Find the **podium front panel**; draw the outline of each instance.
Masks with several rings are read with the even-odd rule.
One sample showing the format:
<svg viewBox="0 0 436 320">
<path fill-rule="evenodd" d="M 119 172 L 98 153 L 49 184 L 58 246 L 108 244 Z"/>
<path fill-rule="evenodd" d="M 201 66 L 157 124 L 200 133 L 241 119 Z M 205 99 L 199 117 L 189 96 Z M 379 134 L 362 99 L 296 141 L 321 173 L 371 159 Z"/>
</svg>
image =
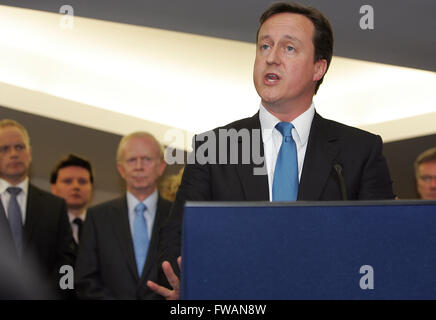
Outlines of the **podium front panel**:
<svg viewBox="0 0 436 320">
<path fill-rule="evenodd" d="M 436 299 L 436 201 L 384 201 L 380 202 L 343 202 L 339 203 L 325 202 L 298 202 L 290 204 L 262 203 L 188 203 L 185 208 L 182 237 L 182 299 L 265 299 Z"/>
</svg>

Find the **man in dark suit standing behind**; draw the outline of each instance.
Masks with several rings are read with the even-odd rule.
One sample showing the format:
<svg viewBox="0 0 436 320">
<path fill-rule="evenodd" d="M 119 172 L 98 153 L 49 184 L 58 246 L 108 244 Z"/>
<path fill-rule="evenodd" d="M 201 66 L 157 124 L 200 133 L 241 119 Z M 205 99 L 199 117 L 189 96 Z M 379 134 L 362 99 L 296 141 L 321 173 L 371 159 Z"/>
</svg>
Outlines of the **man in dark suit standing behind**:
<svg viewBox="0 0 436 320">
<path fill-rule="evenodd" d="M 158 142 L 151 134 L 144 132 L 136 132 L 122 138 L 117 153 L 117 167 L 120 174 L 126 183 L 127 189 L 126 196 L 89 208 L 81 239 L 76 267 L 76 290 L 80 299 L 159 299 L 160 297 L 151 291 L 146 285 L 146 280 L 157 278 L 157 253 L 160 228 L 166 219 L 171 206 L 170 202 L 161 198 L 157 190 L 157 181 L 164 171 L 166 166 L 163 150 Z"/>
<path fill-rule="evenodd" d="M 92 198 L 94 179 L 91 163 L 86 159 L 74 154 L 69 154 L 58 162 L 53 169 L 50 176 L 51 190 L 52 194 L 65 199 L 67 205 L 69 221 L 71 226 L 75 243 L 78 247 L 80 239 L 82 227 L 86 217 L 86 212 Z"/>
<path fill-rule="evenodd" d="M 9 244 L 2 244 L 3 248 L 7 247 L 9 252 L 18 259 L 19 264 L 24 265 L 31 263 L 35 265 L 38 271 L 34 272 L 35 276 L 45 279 L 48 287 L 53 293 L 59 290 L 60 268 L 64 265 L 73 265 L 75 256 L 74 251 L 74 245 L 71 231 L 68 221 L 65 201 L 35 187 L 29 182 L 28 173 L 32 157 L 29 136 L 26 129 L 20 124 L 13 120 L 3 119 L 0 123 L 0 217 L 1 231 L 7 234 L 2 236 Z"/>
<path fill-rule="evenodd" d="M 194 147 L 195 160 L 187 164 L 168 224 L 163 229 L 161 247 L 162 257 L 173 263 L 164 262 L 162 266 L 173 291 L 149 281 L 150 288 L 168 299 L 177 299 L 180 282 L 172 270 L 176 268 L 175 258 L 180 255 L 181 225 L 185 201 L 229 201 L 362 200 L 393 199 L 392 184 L 386 161 L 382 154 L 382 142 L 379 136 L 323 118 L 317 113 L 312 100 L 322 81 L 332 59 L 333 47 L 333 33 L 328 19 L 316 9 L 295 4 L 275 3 L 262 14 L 257 35 L 257 44 L 253 76 L 254 83 L 261 100 L 258 113 L 250 118 L 242 119 L 203 135 L 216 137 L 216 149 L 212 150 L 216 156 L 207 163 L 201 163 L 198 159 L 204 137 L 197 138 Z M 245 130 L 246 135 L 236 136 L 237 148 L 229 148 L 231 152 L 237 150 L 239 155 L 238 163 L 230 163 L 226 141 L 220 136 L 220 132 L 241 133 Z M 253 151 L 248 155 L 249 161 L 242 160 L 247 146 L 255 146 L 260 150 L 261 162 L 254 161 Z"/>
</svg>

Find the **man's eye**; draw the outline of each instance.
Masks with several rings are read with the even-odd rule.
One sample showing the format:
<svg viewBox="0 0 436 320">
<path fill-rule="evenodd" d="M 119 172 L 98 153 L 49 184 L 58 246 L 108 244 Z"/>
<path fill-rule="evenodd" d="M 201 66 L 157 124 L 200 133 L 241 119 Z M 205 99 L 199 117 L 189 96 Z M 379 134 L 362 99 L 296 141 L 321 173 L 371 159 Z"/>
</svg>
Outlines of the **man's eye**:
<svg viewBox="0 0 436 320">
<path fill-rule="evenodd" d="M 425 175 L 420 177 L 422 180 L 423 181 L 426 183 L 430 183 L 433 178 L 433 177 L 429 175 Z"/>
<path fill-rule="evenodd" d="M 294 47 L 293 47 L 289 45 L 287 47 L 286 45 L 286 50 L 287 52 L 291 52 L 295 50 Z"/>
<path fill-rule="evenodd" d="M 7 153 L 9 149 L 9 146 L 1 146 L 0 149 L 0 153 Z"/>
<path fill-rule="evenodd" d="M 72 182 L 72 180 L 70 179 L 66 179 L 62 181 L 66 184 L 71 184 Z"/>
<path fill-rule="evenodd" d="M 267 50 L 269 47 L 270 46 L 266 44 L 262 44 L 264 45 L 261 45 L 261 49 L 263 50 Z"/>
</svg>

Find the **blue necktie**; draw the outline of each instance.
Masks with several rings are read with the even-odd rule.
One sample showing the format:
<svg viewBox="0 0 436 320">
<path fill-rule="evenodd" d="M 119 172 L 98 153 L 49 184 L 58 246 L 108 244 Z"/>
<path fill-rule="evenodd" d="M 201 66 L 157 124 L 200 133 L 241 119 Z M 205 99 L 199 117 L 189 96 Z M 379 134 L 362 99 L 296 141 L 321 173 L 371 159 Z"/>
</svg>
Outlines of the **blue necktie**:
<svg viewBox="0 0 436 320">
<path fill-rule="evenodd" d="M 273 196 L 273 201 L 293 201 L 297 200 L 298 192 L 298 169 L 296 145 L 291 134 L 293 126 L 290 122 L 280 122 L 276 125 L 276 129 L 283 135 L 282 143 L 277 158 L 274 174 L 273 186 L 272 190 Z"/>
<path fill-rule="evenodd" d="M 138 271 L 138 275 L 141 276 L 147 255 L 148 248 L 149 244 L 149 239 L 147 226 L 147 222 L 145 218 L 144 213 L 147 208 L 143 203 L 139 203 L 134 210 L 135 212 L 133 234 L 133 240 L 136 262 L 137 267 Z"/>
<path fill-rule="evenodd" d="M 11 195 L 8 206 L 8 219 L 12 234 L 13 239 L 19 256 L 21 257 L 23 238 L 22 240 L 23 228 L 21 210 L 18 203 L 17 199 L 17 195 L 22 191 L 21 188 L 15 187 L 8 187 L 7 190 Z"/>
</svg>

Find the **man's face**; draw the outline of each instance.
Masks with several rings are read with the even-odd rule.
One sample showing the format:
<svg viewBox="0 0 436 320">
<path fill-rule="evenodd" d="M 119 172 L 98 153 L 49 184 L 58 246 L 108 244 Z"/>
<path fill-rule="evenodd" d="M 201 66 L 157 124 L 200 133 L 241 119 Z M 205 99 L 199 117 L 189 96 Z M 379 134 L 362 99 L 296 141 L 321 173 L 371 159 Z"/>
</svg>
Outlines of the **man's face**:
<svg viewBox="0 0 436 320">
<path fill-rule="evenodd" d="M 31 161 L 31 149 L 29 145 L 27 145 L 23 134 L 17 127 L 9 126 L 4 128 L 0 129 L 0 176 L 11 184 L 16 185 L 23 181 L 27 176 Z"/>
<path fill-rule="evenodd" d="M 58 176 L 55 184 L 51 184 L 51 192 L 56 195 L 66 200 L 68 210 L 84 210 L 89 205 L 92 194 L 92 184 L 90 180 L 90 174 L 88 170 L 84 168 L 76 166 L 68 166 L 70 167 L 65 167 L 58 170 Z"/>
<path fill-rule="evenodd" d="M 418 192 L 423 200 L 436 200 L 436 161 L 432 161 L 430 162 L 422 163 L 418 168 L 417 186 Z"/>
<path fill-rule="evenodd" d="M 253 77 L 256 89 L 265 107 L 286 106 L 312 100 L 316 83 L 325 74 L 326 62 L 325 58 L 314 63 L 314 47 L 313 43 L 314 27 L 313 23 L 303 15 L 290 13 L 281 13 L 272 16 L 266 20 L 259 30 Z"/>
<path fill-rule="evenodd" d="M 150 137 L 133 137 L 125 143 L 122 153 L 122 158 L 117 166 L 120 174 L 126 182 L 127 188 L 130 192 L 135 193 L 153 192 L 157 185 L 158 178 L 163 174 L 166 164 L 160 157 L 159 147 L 156 144 Z"/>
</svg>

